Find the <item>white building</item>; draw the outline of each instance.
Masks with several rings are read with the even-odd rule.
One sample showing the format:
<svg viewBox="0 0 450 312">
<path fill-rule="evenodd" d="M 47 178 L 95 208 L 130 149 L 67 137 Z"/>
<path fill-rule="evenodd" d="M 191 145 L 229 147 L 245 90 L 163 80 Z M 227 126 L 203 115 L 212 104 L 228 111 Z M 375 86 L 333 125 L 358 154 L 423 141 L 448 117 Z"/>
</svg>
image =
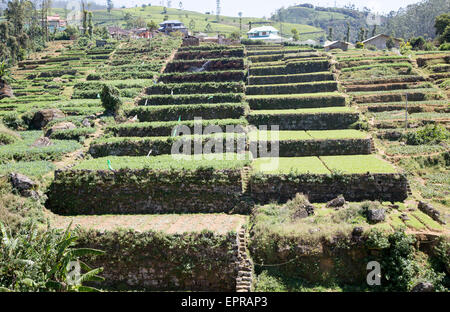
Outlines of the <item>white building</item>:
<svg viewBox="0 0 450 312">
<path fill-rule="evenodd" d="M 259 27 L 251 29 L 247 34 L 249 39 L 256 40 L 262 40 L 270 42 L 271 41 L 281 41 L 283 37 L 279 36 L 279 31 L 275 28 L 271 26 L 261 26 L 263 27 Z"/>
</svg>

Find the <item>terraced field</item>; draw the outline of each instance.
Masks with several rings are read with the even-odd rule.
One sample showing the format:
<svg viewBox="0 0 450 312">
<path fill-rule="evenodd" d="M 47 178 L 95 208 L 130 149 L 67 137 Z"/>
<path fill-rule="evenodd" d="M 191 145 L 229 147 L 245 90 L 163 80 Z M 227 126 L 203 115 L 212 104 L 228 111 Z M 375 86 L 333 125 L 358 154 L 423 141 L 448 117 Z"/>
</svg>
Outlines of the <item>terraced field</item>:
<svg viewBox="0 0 450 312">
<path fill-rule="evenodd" d="M 419 52 L 409 56 L 400 56 L 387 52 L 375 52 L 369 53 L 361 51 L 355 52 L 350 56 L 346 53 L 337 53 L 333 56 L 338 60 L 339 79 L 354 105 L 363 113 L 369 129 L 373 134 L 377 151 L 382 154 L 391 162 L 395 164 L 407 172 L 412 188 L 412 197 L 418 200 L 431 200 L 444 215 L 448 206 L 449 193 L 444 180 L 449 177 L 448 162 L 448 137 L 442 136 L 441 141 L 419 142 L 411 139 L 426 129 L 449 129 L 449 100 L 445 82 L 448 77 L 449 54 L 445 52 Z M 412 217 L 410 222 L 406 223 L 409 227 L 422 230 L 426 228 L 431 229 L 430 225 L 424 225 L 424 217 L 418 221 Z M 430 178 L 434 175 L 442 177 L 439 183 Z"/>
<path fill-rule="evenodd" d="M 0 148 L 0 175 L 18 172 L 37 178 L 45 187 L 47 197 L 44 205 L 54 227 L 63 228 L 71 223 L 81 231 L 81 245 L 108 249 L 110 256 L 96 259 L 95 265 L 105 266 L 106 287 L 115 289 L 180 290 L 203 290 L 250 291 L 258 274 L 248 252 L 258 261 L 259 270 L 272 261 L 284 262 L 280 251 L 271 259 L 264 250 L 277 242 L 276 236 L 285 231 L 292 238 L 347 234 L 357 225 L 366 230 L 375 228 L 390 232 L 402 226 L 419 233 L 446 233 L 448 228 L 419 210 L 410 208 L 416 200 L 436 198 L 445 205 L 448 195 L 448 169 L 415 175 L 399 156 L 437 155 L 437 162 L 447 161 L 448 146 L 440 144 L 410 146 L 386 139 L 401 126 L 407 113 L 410 131 L 429 123 L 448 124 L 448 101 L 446 92 L 433 77 L 437 62 L 449 59 L 433 56 L 432 62 L 397 55 L 368 52 L 326 53 L 312 49 L 271 45 L 249 47 L 212 45 L 182 47 L 179 39 L 161 36 L 154 39 L 116 43 L 106 48 L 85 49 L 68 42 L 22 63 L 15 69 L 14 98 L 0 100 L 0 115 L 5 125 L 16 130 Z M 115 117 L 106 115 L 99 99 L 104 83 L 118 88 L 124 107 Z M 299 217 L 282 217 L 286 208 L 295 203 L 302 193 L 316 212 Z M 365 218 L 364 205 L 384 207 L 387 215 L 383 222 L 374 225 Z M 249 224 L 275 238 L 255 246 L 261 238 L 253 231 L 249 246 Z M 45 109 L 55 109 L 53 119 L 42 125 L 35 114 Z M 327 203 L 342 195 L 347 202 L 342 209 L 331 209 Z M 67 128 L 51 128 L 62 123 L 74 125 Z M 408 112 L 403 110 L 406 93 L 408 97 Z M 444 187 L 429 187 L 428 181 Z M 408 182 L 412 178 L 413 195 Z M 120 252 L 126 249 L 128 258 Z"/>
</svg>

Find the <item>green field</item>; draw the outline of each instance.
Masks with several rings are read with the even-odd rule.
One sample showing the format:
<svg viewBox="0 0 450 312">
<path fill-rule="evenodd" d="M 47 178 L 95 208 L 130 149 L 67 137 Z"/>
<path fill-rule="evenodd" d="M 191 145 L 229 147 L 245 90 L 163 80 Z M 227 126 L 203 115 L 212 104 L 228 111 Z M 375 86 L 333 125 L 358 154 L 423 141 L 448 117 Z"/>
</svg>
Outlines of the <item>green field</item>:
<svg viewBox="0 0 450 312">
<path fill-rule="evenodd" d="M 362 139 L 367 138 L 368 134 L 357 130 L 348 129 L 350 130 L 336 130 L 314 131 L 280 131 L 276 134 L 272 134 L 274 131 L 268 131 L 262 130 L 254 131 L 249 133 L 249 141 L 266 140 L 272 140 L 272 138 L 282 141 L 293 140 L 317 140 L 340 139 Z"/>
<path fill-rule="evenodd" d="M 197 156 L 186 156 L 190 159 L 178 159 L 171 156 L 173 155 L 167 155 L 148 157 L 129 157 L 125 156 L 121 157 L 113 156 L 82 161 L 72 169 L 101 170 L 109 170 L 108 161 L 110 162 L 111 168 L 114 170 L 127 169 L 140 169 L 147 168 L 157 170 L 168 170 L 172 169 L 177 170 L 193 170 L 201 168 L 212 168 L 217 170 L 226 169 L 232 169 L 241 168 L 249 164 L 248 155 L 248 154 L 239 155 L 237 154 L 213 154 L 209 155 L 198 155 L 199 159 L 196 160 Z M 216 159 L 208 159 L 209 156 L 218 158 Z"/>
<path fill-rule="evenodd" d="M 374 155 L 352 155 L 348 156 L 325 156 L 319 157 L 326 165 L 330 170 L 334 170 L 342 172 L 348 174 L 360 174 L 369 172 L 372 173 L 396 173 L 395 168 L 391 164 L 386 161 L 379 158 Z"/>
<path fill-rule="evenodd" d="M 261 158 L 257 159 L 252 162 L 252 167 L 254 171 L 267 174 L 285 174 L 294 173 L 303 174 L 307 173 L 314 174 L 329 174 L 330 172 L 323 164 L 318 157 L 296 157 L 284 158 Z"/>
<path fill-rule="evenodd" d="M 250 114 L 253 115 L 275 115 L 292 114 L 296 115 L 297 114 L 319 114 L 324 113 L 322 114 L 329 113 L 354 113 L 355 111 L 353 108 L 349 107 L 326 107 L 322 108 L 314 108 L 296 109 L 274 110 L 256 110 L 251 112 Z"/>
</svg>

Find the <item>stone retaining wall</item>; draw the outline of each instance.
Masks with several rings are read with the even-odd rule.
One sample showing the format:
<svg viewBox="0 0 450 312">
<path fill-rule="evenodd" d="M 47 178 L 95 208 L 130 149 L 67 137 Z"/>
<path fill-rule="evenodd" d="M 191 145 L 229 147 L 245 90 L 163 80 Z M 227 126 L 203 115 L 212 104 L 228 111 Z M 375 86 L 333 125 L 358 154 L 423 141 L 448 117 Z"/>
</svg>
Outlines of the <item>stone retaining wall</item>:
<svg viewBox="0 0 450 312">
<path fill-rule="evenodd" d="M 105 255 L 92 257 L 83 259 L 93 267 L 103 267 L 104 271 L 100 274 L 106 279 L 95 286 L 115 290 L 183 291 L 235 291 L 237 278 L 239 269 L 237 233 L 232 232 L 222 235 L 215 234 L 211 232 L 176 234 L 167 234 L 149 231 L 145 232 L 127 231 L 123 230 L 106 232 L 88 231 L 81 232 L 77 241 L 78 246 L 99 249 L 105 251 Z"/>
<path fill-rule="evenodd" d="M 273 201 L 280 202 L 285 202 L 291 199 L 298 193 L 306 194 L 311 202 L 325 202 L 337 197 L 341 194 L 349 201 L 379 200 L 396 202 L 405 200 L 408 196 L 408 185 L 406 176 L 401 174 L 365 174 L 361 175 L 357 174 L 337 176 L 315 175 L 306 174 L 294 175 L 296 174 L 289 175 L 254 175 L 250 177 L 248 188 L 248 192 L 256 202 L 266 204 Z"/>
</svg>

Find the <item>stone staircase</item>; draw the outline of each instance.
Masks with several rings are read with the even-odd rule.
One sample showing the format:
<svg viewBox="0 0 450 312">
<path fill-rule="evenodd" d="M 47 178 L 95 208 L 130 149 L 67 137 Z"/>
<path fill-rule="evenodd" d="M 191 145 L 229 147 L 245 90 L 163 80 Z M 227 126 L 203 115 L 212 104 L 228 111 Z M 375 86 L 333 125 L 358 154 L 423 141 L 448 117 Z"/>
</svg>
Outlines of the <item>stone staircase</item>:
<svg viewBox="0 0 450 312">
<path fill-rule="evenodd" d="M 237 237 L 238 257 L 237 255 L 238 269 L 238 273 L 236 281 L 236 292 L 250 292 L 252 288 L 253 278 L 253 263 L 248 255 L 247 244 L 248 239 L 246 230 L 243 226 L 239 232 Z"/>
</svg>

